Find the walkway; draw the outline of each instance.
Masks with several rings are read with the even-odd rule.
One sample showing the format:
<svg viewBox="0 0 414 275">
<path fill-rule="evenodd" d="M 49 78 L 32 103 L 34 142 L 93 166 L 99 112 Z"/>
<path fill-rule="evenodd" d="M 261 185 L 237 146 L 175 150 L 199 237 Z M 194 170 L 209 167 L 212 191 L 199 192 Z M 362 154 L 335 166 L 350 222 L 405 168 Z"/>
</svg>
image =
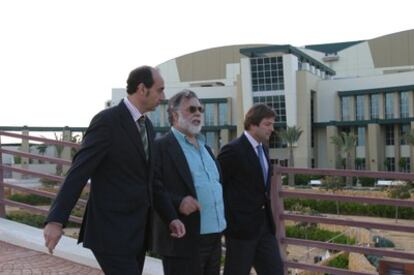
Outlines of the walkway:
<svg viewBox="0 0 414 275">
<path fill-rule="evenodd" d="M 30 274 L 47 274 L 54 275 L 73 274 L 82 275 L 84 274 L 93 275 L 104 274 L 101 270 L 76 263 L 60 258 L 51 255 L 17 246 L 0 241 L 0 274 L 9 275 L 19 274 L 23 275 Z"/>
<path fill-rule="evenodd" d="M 75 239 L 63 236 L 54 251 L 54 255 L 48 254 L 44 242 L 42 230 L 12 221 L 0 218 L 0 275 L 24 275 L 29 274 L 44 275 L 61 275 L 72 274 L 81 275 L 85 274 L 92 275 L 104 275 L 90 250 L 78 245 Z M 161 260 L 150 257 L 146 257 L 144 268 L 143 275 L 158 275 L 163 274 Z"/>
</svg>

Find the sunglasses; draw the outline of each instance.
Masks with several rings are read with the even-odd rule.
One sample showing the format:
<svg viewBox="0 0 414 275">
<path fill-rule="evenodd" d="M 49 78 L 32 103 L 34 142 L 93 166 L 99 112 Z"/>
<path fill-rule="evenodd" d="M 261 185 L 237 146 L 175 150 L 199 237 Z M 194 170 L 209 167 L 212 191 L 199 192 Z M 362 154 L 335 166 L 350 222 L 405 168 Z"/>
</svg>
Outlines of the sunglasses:
<svg viewBox="0 0 414 275">
<path fill-rule="evenodd" d="M 197 111 L 201 113 L 204 113 L 205 109 L 204 111 L 204 107 L 200 106 L 190 106 L 189 105 L 188 110 L 191 113 L 195 113 Z"/>
</svg>

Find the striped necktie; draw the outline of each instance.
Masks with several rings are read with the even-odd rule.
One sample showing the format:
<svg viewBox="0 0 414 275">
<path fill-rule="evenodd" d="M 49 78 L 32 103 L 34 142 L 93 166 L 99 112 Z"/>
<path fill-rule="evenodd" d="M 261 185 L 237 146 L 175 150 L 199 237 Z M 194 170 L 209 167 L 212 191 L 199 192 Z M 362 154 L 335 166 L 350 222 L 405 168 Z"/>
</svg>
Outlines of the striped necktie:
<svg viewBox="0 0 414 275">
<path fill-rule="evenodd" d="M 265 156 L 264 154 L 263 147 L 260 143 L 258 146 L 257 144 L 258 155 L 260 163 L 262 170 L 264 180 L 265 184 L 266 186 L 267 184 L 267 171 L 264 160 L 265 160 Z"/>
<path fill-rule="evenodd" d="M 145 119 L 146 119 L 144 115 L 142 115 L 137 121 L 137 122 L 139 129 L 140 136 L 144 149 L 146 156 L 147 160 L 149 155 L 148 145 L 147 130 L 146 132 Z"/>
</svg>

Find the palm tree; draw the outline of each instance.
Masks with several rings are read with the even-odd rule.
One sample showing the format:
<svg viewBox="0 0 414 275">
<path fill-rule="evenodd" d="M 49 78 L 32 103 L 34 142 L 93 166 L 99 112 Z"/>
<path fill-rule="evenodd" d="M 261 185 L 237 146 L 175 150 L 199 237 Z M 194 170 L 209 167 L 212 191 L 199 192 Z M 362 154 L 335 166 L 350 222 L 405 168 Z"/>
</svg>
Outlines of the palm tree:
<svg viewBox="0 0 414 275">
<path fill-rule="evenodd" d="M 281 137 L 283 141 L 287 143 L 289 150 L 289 159 L 288 166 L 290 167 L 294 167 L 294 162 L 293 147 L 298 141 L 300 137 L 303 132 L 299 127 L 294 126 L 290 127 L 289 126 L 285 129 L 287 130 L 282 130 L 280 133 L 280 137 Z M 294 174 L 289 174 L 289 185 L 292 186 L 294 185 Z"/>
<path fill-rule="evenodd" d="M 407 184 L 395 186 L 391 186 L 389 190 L 388 191 L 388 197 L 396 199 L 407 199 L 411 198 L 411 192 L 410 194 L 411 186 L 412 185 L 405 183 Z M 398 213 L 399 208 L 397 205 L 395 208 L 395 221 L 397 224 L 398 220 Z"/>
<path fill-rule="evenodd" d="M 414 146 L 414 130 L 411 130 L 411 131 L 407 133 L 404 135 L 403 136 L 403 137 L 405 140 L 407 144 Z"/>
<path fill-rule="evenodd" d="M 339 151 L 338 155 L 341 156 L 344 152 L 345 154 L 345 169 L 351 169 L 352 167 L 352 158 L 351 153 L 355 150 L 357 139 L 357 137 L 352 133 L 341 132 L 340 135 L 331 137 L 331 143 L 332 143 L 338 147 Z M 346 183 L 348 187 L 352 185 L 352 177 L 347 177 Z"/>
</svg>

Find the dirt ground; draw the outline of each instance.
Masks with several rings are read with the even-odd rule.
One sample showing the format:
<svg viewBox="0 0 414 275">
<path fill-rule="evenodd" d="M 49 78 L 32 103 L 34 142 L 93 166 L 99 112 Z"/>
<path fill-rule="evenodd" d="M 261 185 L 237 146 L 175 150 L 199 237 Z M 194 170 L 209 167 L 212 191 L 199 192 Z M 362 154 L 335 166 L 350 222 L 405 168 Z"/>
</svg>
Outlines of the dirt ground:
<svg viewBox="0 0 414 275">
<path fill-rule="evenodd" d="M 414 233 L 391 231 L 387 231 L 375 229 L 370 229 L 371 241 L 373 236 L 377 235 L 388 239 L 392 241 L 395 245 L 395 249 L 403 251 L 410 252 L 414 253 Z M 297 260 L 303 262 L 312 263 L 315 256 L 325 255 L 325 250 L 314 248 L 306 248 L 299 246 L 288 246 L 288 260 Z M 335 217 L 343 219 L 365 221 L 389 224 L 394 224 L 396 223 L 395 219 L 380 218 L 372 217 L 351 216 L 347 216 L 325 215 L 328 217 Z M 360 230 L 357 228 L 351 228 L 343 226 L 328 225 L 324 225 L 324 228 L 327 228 L 333 231 L 356 230 Z M 414 220 L 403 220 L 399 219 L 397 224 L 405 225 L 409 225 L 414 226 Z"/>
</svg>

